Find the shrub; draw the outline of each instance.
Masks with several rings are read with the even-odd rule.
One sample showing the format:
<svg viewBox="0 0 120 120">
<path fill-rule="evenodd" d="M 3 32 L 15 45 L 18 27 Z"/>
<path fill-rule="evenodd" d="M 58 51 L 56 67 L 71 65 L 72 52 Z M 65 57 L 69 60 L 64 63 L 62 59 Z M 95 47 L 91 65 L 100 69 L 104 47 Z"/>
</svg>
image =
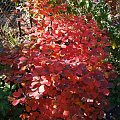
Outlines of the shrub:
<svg viewBox="0 0 120 120">
<path fill-rule="evenodd" d="M 19 86 L 13 94 L 13 99 L 12 104 L 15 106 L 19 104 L 25 105 L 25 113 L 20 115 L 21 119 L 26 119 L 33 120 L 37 119 L 44 120 L 78 120 L 82 119 L 85 120 L 89 119 L 93 120 L 102 119 L 104 116 L 105 108 L 108 107 L 108 101 L 106 97 L 110 94 L 108 88 L 109 84 L 108 81 L 112 68 L 111 64 L 103 61 L 109 54 L 107 48 L 109 45 L 108 38 L 103 31 L 98 28 L 96 23 L 93 19 L 89 20 L 86 19 L 85 16 L 77 16 L 70 14 L 63 14 L 66 9 L 65 3 L 60 6 L 50 7 L 52 6 L 46 3 L 49 1 L 38 1 L 31 1 L 27 4 L 29 7 L 30 12 L 34 17 L 33 21 L 35 26 L 29 30 L 31 41 L 25 43 L 19 48 L 11 62 L 12 62 L 11 66 L 12 68 L 10 80 Z M 4 57 L 0 59 L 4 62 Z M 61 12 L 59 11 L 63 11 L 61 14 L 57 14 Z"/>
</svg>

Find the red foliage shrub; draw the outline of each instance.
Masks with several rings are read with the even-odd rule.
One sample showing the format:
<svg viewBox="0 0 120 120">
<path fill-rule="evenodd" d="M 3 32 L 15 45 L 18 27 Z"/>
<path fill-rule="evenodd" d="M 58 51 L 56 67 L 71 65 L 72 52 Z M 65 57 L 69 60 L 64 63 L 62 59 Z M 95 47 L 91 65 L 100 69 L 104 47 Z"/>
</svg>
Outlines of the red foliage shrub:
<svg viewBox="0 0 120 120">
<path fill-rule="evenodd" d="M 25 104 L 25 108 L 26 110 L 25 114 L 21 115 L 22 119 L 28 118 L 30 120 L 88 120 L 93 120 L 102 119 L 104 115 L 104 110 L 108 105 L 108 101 L 105 97 L 109 95 L 108 84 L 108 75 L 107 71 L 109 70 L 107 63 L 102 62 L 108 56 L 108 52 L 106 51 L 106 47 L 109 46 L 108 38 L 103 31 L 98 28 L 94 20 L 87 21 L 84 16 L 79 17 L 79 16 L 61 14 L 60 16 L 57 12 L 53 12 L 57 9 L 60 8 L 65 10 L 65 5 L 57 6 L 55 8 L 51 8 L 48 4 L 39 0 L 27 5 L 31 8 L 32 13 L 36 14 L 33 21 L 34 21 L 35 25 L 30 31 L 34 31 L 31 35 L 31 42 L 25 43 L 23 48 L 19 52 L 19 57 L 16 57 L 12 62 L 15 67 L 13 70 L 13 74 L 10 79 L 17 83 L 21 83 L 23 89 L 19 89 L 13 93 L 14 99 L 12 103 L 14 105 L 21 104 Z M 35 7 L 30 5 L 35 4 Z"/>
</svg>

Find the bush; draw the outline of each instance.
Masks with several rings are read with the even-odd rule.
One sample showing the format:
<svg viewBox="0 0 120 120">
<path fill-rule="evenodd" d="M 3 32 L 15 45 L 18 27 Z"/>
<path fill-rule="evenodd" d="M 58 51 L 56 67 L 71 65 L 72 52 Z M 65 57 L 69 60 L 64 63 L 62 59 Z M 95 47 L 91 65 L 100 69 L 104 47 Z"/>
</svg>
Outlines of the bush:
<svg viewBox="0 0 120 120">
<path fill-rule="evenodd" d="M 39 1 L 35 2 L 28 3 L 30 12 L 34 17 L 33 21 L 35 26 L 29 31 L 31 37 L 31 41 L 23 44 L 18 50 L 5 61 L 4 55 L 0 60 L 10 64 L 12 69 L 10 76 L 10 80 L 19 86 L 13 94 L 13 99 L 12 104 L 15 106 L 19 104 L 25 105 L 26 111 L 24 114 L 20 114 L 22 119 L 28 118 L 30 120 L 40 119 L 46 120 L 50 120 L 67 119 L 69 120 L 90 119 L 95 120 L 104 118 L 105 107 L 109 106 L 108 105 L 108 101 L 106 97 L 109 95 L 108 84 L 109 74 L 112 68 L 110 64 L 105 63 L 104 60 L 108 55 L 107 46 L 109 46 L 108 38 L 105 34 L 105 32 L 101 30 L 97 27 L 96 23 L 93 19 L 89 20 L 86 19 L 85 16 L 77 16 L 70 14 L 64 14 L 64 11 L 66 11 L 66 5 L 57 6 L 51 7 L 46 1 L 42 2 Z M 57 14 L 62 10 L 61 14 Z"/>
<path fill-rule="evenodd" d="M 33 18 L 34 26 L 27 32 L 30 34 L 31 40 L 24 43 L 18 48 L 13 51 L 10 56 L 8 52 L 6 56 L 3 56 L 6 54 L 1 54 L 2 57 L 0 59 L 1 63 L 10 65 L 11 69 L 8 80 L 12 82 L 18 86 L 12 97 L 12 105 L 15 106 L 19 104 L 21 105 L 25 105 L 25 113 L 20 115 L 21 119 L 26 119 L 33 120 L 37 119 L 44 120 L 78 120 L 82 119 L 84 120 L 89 119 L 93 120 L 102 119 L 104 116 L 105 111 L 109 103 L 107 99 L 109 92 L 108 88 L 109 86 L 108 80 L 114 79 L 114 77 L 109 77 L 112 73 L 112 68 L 111 64 L 104 61 L 107 56 L 109 55 L 108 50 L 109 43 L 108 38 L 105 34 L 105 31 L 99 29 L 96 22 L 92 18 L 88 20 L 85 16 L 77 16 L 72 14 L 68 14 L 64 13 L 66 10 L 66 5 L 64 4 L 53 6 L 48 4 L 47 0 L 43 1 L 38 1 L 31 1 L 28 3 L 26 9 L 28 6 L 30 13 L 35 17 Z"/>
</svg>

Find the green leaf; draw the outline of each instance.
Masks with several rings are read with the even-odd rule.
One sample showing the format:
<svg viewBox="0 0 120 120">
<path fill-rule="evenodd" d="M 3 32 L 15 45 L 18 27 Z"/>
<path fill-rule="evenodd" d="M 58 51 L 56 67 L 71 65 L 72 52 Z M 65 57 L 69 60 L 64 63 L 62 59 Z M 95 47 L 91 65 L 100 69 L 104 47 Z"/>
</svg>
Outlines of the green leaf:
<svg viewBox="0 0 120 120">
<path fill-rule="evenodd" d="M 80 3 L 80 7 L 86 6 L 84 5 L 86 4 L 85 0 L 84 0 Z"/>
<path fill-rule="evenodd" d="M 91 11 L 93 7 L 93 4 L 90 0 L 89 3 L 88 12 L 90 12 Z"/>
</svg>

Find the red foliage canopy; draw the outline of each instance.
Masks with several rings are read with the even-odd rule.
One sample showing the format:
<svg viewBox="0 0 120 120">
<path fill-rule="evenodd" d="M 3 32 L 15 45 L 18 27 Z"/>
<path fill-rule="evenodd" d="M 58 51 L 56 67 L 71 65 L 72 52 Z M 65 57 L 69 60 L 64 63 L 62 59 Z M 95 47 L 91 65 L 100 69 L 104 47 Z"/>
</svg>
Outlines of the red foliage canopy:
<svg viewBox="0 0 120 120">
<path fill-rule="evenodd" d="M 108 84 L 108 74 L 106 71 L 110 68 L 107 68 L 107 63 L 102 61 L 108 56 L 108 52 L 106 50 L 107 46 L 109 46 L 108 38 L 103 31 L 98 28 L 95 21 L 92 19 L 88 21 L 84 16 L 78 16 L 62 14 L 58 14 L 60 9 L 64 11 L 66 10 L 66 5 L 62 4 L 61 6 L 52 7 L 45 2 L 47 1 L 42 2 L 39 0 L 34 1 L 26 4 L 29 6 L 31 14 L 35 14 L 34 21 L 35 27 L 31 28 L 32 34 L 30 34 L 31 40 L 30 42 L 24 44 L 20 51 L 18 56 L 12 61 L 14 69 L 13 70 L 12 80 L 17 83 L 21 83 L 24 87 L 13 93 L 14 100 L 12 104 L 14 105 L 21 104 L 25 104 L 26 108 L 26 113 L 20 116 L 24 119 L 27 118 L 30 120 L 88 120 L 93 120 L 102 119 L 104 115 L 104 110 L 108 105 L 108 101 L 105 97 L 109 95 Z"/>
</svg>

